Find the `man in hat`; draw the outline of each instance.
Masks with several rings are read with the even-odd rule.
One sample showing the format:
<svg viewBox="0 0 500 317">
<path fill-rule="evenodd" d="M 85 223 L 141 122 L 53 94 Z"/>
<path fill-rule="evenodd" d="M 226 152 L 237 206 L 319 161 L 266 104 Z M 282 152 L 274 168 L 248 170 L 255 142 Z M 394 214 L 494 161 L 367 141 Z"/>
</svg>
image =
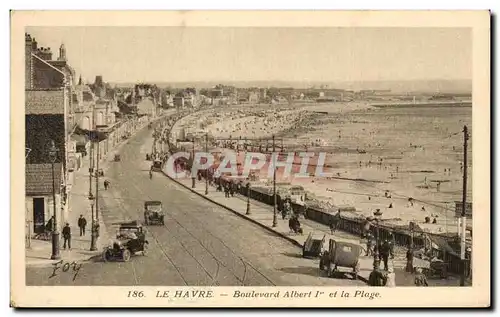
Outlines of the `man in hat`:
<svg viewBox="0 0 500 317">
<path fill-rule="evenodd" d="M 372 256 L 374 253 L 373 247 L 374 243 L 374 239 L 372 234 L 369 231 L 366 237 L 366 252 L 365 256 Z"/>
<path fill-rule="evenodd" d="M 368 283 L 369 286 L 374 286 L 376 287 L 385 286 L 387 282 L 387 276 L 380 269 L 380 263 L 379 261 L 375 261 L 373 265 L 373 269 L 369 276 Z"/>
<path fill-rule="evenodd" d="M 337 214 L 333 217 L 330 223 L 330 229 L 332 236 L 335 232 L 336 231 L 341 219 L 340 212 L 340 210 L 338 210 Z"/>
<path fill-rule="evenodd" d="M 380 247 L 379 253 L 382 260 L 384 264 L 384 268 L 387 272 L 388 268 L 389 257 L 391 254 L 391 246 L 388 240 L 386 239 L 385 238 L 381 246 Z"/>
</svg>

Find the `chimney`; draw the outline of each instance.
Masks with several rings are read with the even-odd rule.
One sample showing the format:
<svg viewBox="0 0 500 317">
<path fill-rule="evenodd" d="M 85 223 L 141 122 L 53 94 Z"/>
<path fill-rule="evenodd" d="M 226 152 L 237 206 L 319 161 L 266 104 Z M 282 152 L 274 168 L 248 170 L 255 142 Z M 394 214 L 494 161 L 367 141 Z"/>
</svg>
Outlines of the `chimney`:
<svg viewBox="0 0 500 317">
<path fill-rule="evenodd" d="M 33 50 L 36 50 L 36 43 L 35 39 L 31 37 L 28 33 L 25 33 L 25 89 L 30 89 L 32 88 L 33 76 L 33 67 L 32 56 Z"/>
<path fill-rule="evenodd" d="M 95 81 L 95 83 L 94 83 L 96 87 L 102 87 L 103 85 L 103 80 L 102 76 L 96 76 Z"/>
</svg>

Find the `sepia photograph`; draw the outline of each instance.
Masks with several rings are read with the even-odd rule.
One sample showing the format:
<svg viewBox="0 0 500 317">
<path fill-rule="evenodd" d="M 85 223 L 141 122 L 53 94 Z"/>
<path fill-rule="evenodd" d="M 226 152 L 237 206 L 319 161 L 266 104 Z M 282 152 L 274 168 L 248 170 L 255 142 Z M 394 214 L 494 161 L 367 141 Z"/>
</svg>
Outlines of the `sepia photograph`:
<svg viewBox="0 0 500 317">
<path fill-rule="evenodd" d="M 399 295 L 409 297 L 393 306 L 419 304 L 419 297 L 428 294 L 421 304 L 480 306 L 489 305 L 490 278 L 489 115 L 489 15 L 488 11 L 450 12 L 371 12 L 370 18 L 358 13 L 264 12 L 247 15 L 240 12 L 127 12 L 35 12 L 12 12 L 12 80 L 17 97 L 12 99 L 12 174 L 24 179 L 12 180 L 12 215 L 12 305 L 63 306 L 91 305 L 96 306 L 244 306 L 258 300 L 264 306 L 319 306 L 388 305 Z M 98 299 L 115 288 L 116 304 Z M 69 290 L 85 290 L 87 298 L 69 298 Z M 328 16 L 340 16 L 335 25 Z M 261 22 L 278 15 L 274 22 Z M 20 159 L 24 142 L 24 164 Z"/>
</svg>

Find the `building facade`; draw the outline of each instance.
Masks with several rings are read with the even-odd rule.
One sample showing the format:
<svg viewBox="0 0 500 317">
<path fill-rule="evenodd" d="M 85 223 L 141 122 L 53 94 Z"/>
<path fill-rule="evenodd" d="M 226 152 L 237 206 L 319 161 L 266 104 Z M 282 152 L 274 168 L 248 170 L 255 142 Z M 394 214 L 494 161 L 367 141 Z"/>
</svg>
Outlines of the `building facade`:
<svg viewBox="0 0 500 317">
<path fill-rule="evenodd" d="M 74 83 L 74 70 L 66 63 L 66 52 L 63 44 L 60 48 L 58 60 L 53 60 L 51 48 L 38 47 L 38 43 L 29 34 L 25 34 L 25 125 L 26 129 L 25 144 L 28 154 L 26 158 L 25 178 L 26 184 L 26 209 L 27 231 L 33 234 L 43 232 L 46 223 L 55 213 L 58 217 L 59 229 L 63 229 L 61 225 L 67 219 L 68 175 L 68 150 L 74 112 L 74 104 L 72 100 L 72 94 Z M 57 150 L 54 160 L 48 153 L 53 144 Z"/>
</svg>

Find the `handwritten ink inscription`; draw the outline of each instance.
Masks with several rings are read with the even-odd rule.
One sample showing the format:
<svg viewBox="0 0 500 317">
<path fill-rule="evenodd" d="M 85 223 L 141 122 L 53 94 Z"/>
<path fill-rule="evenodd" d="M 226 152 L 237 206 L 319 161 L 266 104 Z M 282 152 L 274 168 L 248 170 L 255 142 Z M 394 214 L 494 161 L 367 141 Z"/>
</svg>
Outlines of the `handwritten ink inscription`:
<svg viewBox="0 0 500 317">
<path fill-rule="evenodd" d="M 57 271 L 61 271 L 64 273 L 71 271 L 70 273 L 74 273 L 73 277 L 73 281 L 75 281 L 78 274 L 82 266 L 82 264 L 74 261 L 70 263 L 71 262 L 65 262 L 61 260 L 53 264 L 53 271 L 51 276 L 49 276 L 49 279 L 54 277 L 58 275 Z"/>
</svg>

